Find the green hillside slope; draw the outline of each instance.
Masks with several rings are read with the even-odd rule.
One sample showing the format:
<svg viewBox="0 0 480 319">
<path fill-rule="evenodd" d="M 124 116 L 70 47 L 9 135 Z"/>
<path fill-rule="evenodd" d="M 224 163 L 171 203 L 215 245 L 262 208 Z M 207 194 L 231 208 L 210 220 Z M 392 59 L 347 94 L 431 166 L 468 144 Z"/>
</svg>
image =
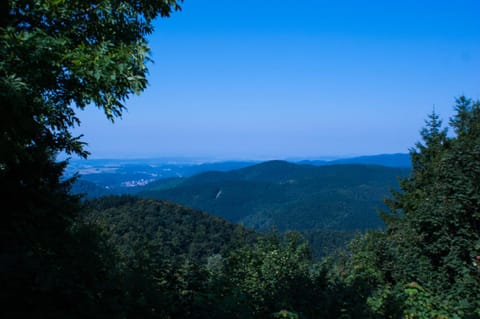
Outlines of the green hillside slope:
<svg viewBox="0 0 480 319">
<path fill-rule="evenodd" d="M 397 186 L 397 177 L 408 175 L 408 169 L 363 165 L 339 165 L 321 166 L 301 165 L 280 161 L 272 161 L 229 172 L 209 172 L 178 181 L 167 188 L 165 184 L 156 185 L 152 184 L 139 194 L 144 197 L 168 200 L 197 209 L 202 210 L 258 230 L 268 230 L 274 227 L 280 230 L 302 230 L 319 229 L 342 230 L 361 230 L 382 227 L 382 223 L 376 212 L 376 208 L 382 204 L 382 199 L 388 195 L 390 187 Z"/>
<path fill-rule="evenodd" d="M 100 198 L 87 202 L 87 218 L 103 225 L 107 228 L 114 243 L 125 255 L 130 256 L 140 247 L 150 247 L 153 253 L 158 257 L 159 261 L 170 260 L 174 261 L 189 260 L 204 262 L 207 257 L 218 253 L 223 254 L 237 245 L 246 242 L 252 242 L 257 236 L 254 232 L 239 225 L 235 225 L 217 217 L 167 202 L 163 201 L 144 199 L 131 196 L 109 196 Z"/>
</svg>

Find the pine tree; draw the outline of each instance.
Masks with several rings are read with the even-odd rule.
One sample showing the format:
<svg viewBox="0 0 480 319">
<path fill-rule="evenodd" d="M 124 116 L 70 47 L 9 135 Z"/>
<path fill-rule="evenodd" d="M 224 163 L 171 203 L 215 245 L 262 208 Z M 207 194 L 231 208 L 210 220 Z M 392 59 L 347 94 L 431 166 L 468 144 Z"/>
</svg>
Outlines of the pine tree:
<svg viewBox="0 0 480 319">
<path fill-rule="evenodd" d="M 422 141 L 411 150 L 412 170 L 410 177 L 400 181 L 400 191 L 394 192 L 393 198 L 386 201 L 390 211 L 381 213 L 387 225 L 386 234 L 376 236 L 377 244 L 373 245 L 359 244 L 356 248 L 354 256 L 366 255 L 370 258 L 353 260 L 353 267 L 357 266 L 361 269 L 370 269 L 382 280 L 376 282 L 370 302 L 385 317 L 388 313 L 387 308 L 398 316 L 403 315 L 410 318 L 451 316 L 456 317 L 480 317 L 480 276 L 475 262 L 480 250 L 480 104 L 464 97 L 456 100 L 455 114 L 449 123 L 454 133 L 452 137 L 448 135 L 437 114 L 432 113 L 426 122 L 426 127 L 421 130 Z M 372 260 L 381 260 L 372 265 Z M 357 269 L 355 276 L 361 273 Z"/>
<path fill-rule="evenodd" d="M 480 207 L 479 195 L 480 159 L 479 155 L 480 139 L 478 101 L 474 103 L 464 97 L 457 99 L 456 114 L 450 122 L 455 135 L 447 139 L 446 130 L 441 131 L 437 122 L 432 118 L 427 129 L 421 132 L 425 145 L 417 145 L 418 151 L 412 157 L 413 163 L 412 184 L 403 189 L 405 196 L 399 200 L 404 210 L 402 226 L 408 229 L 412 236 L 407 237 L 410 242 L 396 242 L 399 247 L 416 247 L 415 252 L 407 262 L 417 264 L 414 268 L 415 277 L 407 278 L 411 273 L 400 272 L 399 280 L 418 282 L 424 288 L 431 292 L 433 301 L 439 311 L 443 308 L 446 312 L 455 313 L 462 317 L 467 313 L 473 314 L 479 309 L 480 281 L 477 272 L 471 265 L 478 252 L 475 247 L 479 243 L 480 235 L 478 226 Z M 413 197 L 408 196 L 413 193 Z"/>
</svg>

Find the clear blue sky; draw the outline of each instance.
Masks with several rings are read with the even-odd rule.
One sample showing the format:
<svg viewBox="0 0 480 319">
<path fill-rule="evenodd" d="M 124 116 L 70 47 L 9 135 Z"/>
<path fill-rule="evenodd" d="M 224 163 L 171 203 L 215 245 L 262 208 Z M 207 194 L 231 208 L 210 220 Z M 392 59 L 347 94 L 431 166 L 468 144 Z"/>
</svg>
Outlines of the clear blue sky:
<svg viewBox="0 0 480 319">
<path fill-rule="evenodd" d="M 426 115 L 434 107 L 445 121 L 451 115 L 455 96 L 463 94 L 476 99 L 480 98 L 480 1 L 363 1 L 185 0 L 182 11 L 174 14 L 171 18 L 159 20 L 150 41 L 154 63 L 150 65 L 149 88 L 139 97 L 134 97 L 127 102 L 128 112 L 113 125 L 95 108 L 79 113 L 83 125 L 76 132 L 84 134 L 93 158 L 120 157 L 159 157 L 174 156 L 228 159 L 318 158 L 386 153 L 406 152 L 417 140 Z"/>
</svg>

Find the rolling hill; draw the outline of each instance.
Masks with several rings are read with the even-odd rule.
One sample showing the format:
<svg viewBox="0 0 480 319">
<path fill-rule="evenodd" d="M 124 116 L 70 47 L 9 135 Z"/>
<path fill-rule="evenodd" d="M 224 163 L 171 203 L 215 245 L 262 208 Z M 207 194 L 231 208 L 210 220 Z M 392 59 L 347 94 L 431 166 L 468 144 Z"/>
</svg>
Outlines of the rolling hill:
<svg viewBox="0 0 480 319">
<path fill-rule="evenodd" d="M 183 179 L 155 182 L 148 185 L 138 194 L 143 197 L 169 200 L 196 209 L 202 210 L 257 230 L 267 230 L 275 228 L 281 231 L 292 230 L 361 230 L 384 227 L 377 213 L 377 207 L 381 206 L 383 198 L 389 194 L 390 187 L 396 187 L 398 176 L 407 176 L 409 169 L 370 165 L 328 165 L 322 166 L 302 165 L 281 161 L 270 161 L 244 168 L 227 172 L 209 172 Z"/>
<path fill-rule="evenodd" d="M 121 196 L 106 196 L 86 202 L 85 217 L 89 220 L 104 225 L 115 244 L 124 255 L 134 258 L 135 252 L 140 247 L 151 247 L 153 255 L 158 256 L 158 262 L 164 260 L 181 261 L 186 259 L 198 262 L 204 262 L 210 255 L 223 254 L 227 251 L 243 243 L 253 242 L 257 237 L 256 233 L 241 226 L 230 223 L 220 218 L 164 201 L 144 199 L 126 195 Z"/>
</svg>

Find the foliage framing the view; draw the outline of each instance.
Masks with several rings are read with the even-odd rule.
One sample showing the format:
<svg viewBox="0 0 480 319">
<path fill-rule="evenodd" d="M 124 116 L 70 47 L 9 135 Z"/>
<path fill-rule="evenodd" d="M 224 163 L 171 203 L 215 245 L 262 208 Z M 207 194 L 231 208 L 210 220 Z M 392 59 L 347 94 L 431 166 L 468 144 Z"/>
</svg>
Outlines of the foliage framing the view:
<svg viewBox="0 0 480 319">
<path fill-rule="evenodd" d="M 0 2 L 0 129 L 0 190 L 3 206 L 0 228 L 0 314 L 2 318 L 38 317 L 43 318 L 266 318 L 480 318 L 480 103 L 462 97 L 457 100 L 456 113 L 449 123 L 454 136 L 447 135 L 436 114 L 432 114 L 422 134 L 423 141 L 412 152 L 413 175 L 401 182 L 401 188 L 388 203 L 391 209 L 383 214 L 388 227 L 385 232 L 371 232 L 351 242 L 351 252 L 320 264 L 313 263 L 306 247 L 295 235 L 282 239 L 276 236 L 229 251 L 214 247 L 226 255 L 197 256 L 200 261 L 188 260 L 172 267 L 168 260 L 151 258 L 150 249 L 159 243 L 136 238 L 132 250 L 122 250 L 114 226 L 81 220 L 79 198 L 69 195 L 69 182 L 60 181 L 66 163 L 56 163 L 55 156 L 59 151 L 86 156 L 82 141 L 70 133 L 79 122 L 74 109 L 93 105 L 102 109 L 110 120 L 121 115 L 126 97 L 144 89 L 148 49 L 144 38 L 152 29 L 152 18 L 166 16 L 179 7 L 175 1 L 153 1 L 9 0 Z M 198 252 L 211 251 L 209 247 L 202 247 Z"/>
<path fill-rule="evenodd" d="M 371 293 L 368 304 L 380 318 L 394 314 L 408 318 L 479 318 L 480 311 L 480 194 L 480 102 L 461 97 L 456 101 L 455 114 L 449 122 L 454 134 L 449 137 L 437 114 L 431 113 L 421 134 L 423 139 L 411 152 L 413 170 L 411 176 L 400 183 L 401 191 L 394 193 L 394 198 L 387 201 L 390 210 L 381 214 L 388 225 L 386 233 L 369 233 L 364 238 L 353 243 L 353 258 L 349 261 L 352 268 L 351 279 L 368 281 Z"/>
<path fill-rule="evenodd" d="M 125 106 L 123 102 L 133 93 L 140 93 L 146 86 L 146 64 L 149 52 L 145 36 L 153 31 L 152 22 L 156 16 L 169 16 L 173 9 L 180 9 L 174 0 L 141 1 L 121 1 L 103 0 L 99 1 L 67 0 L 11 0 L 2 2 L 0 21 L 0 51 L 2 58 L 0 63 L 2 110 L 2 151 L 7 145 L 12 150 L 48 141 L 53 150 L 84 155 L 81 142 L 69 132 L 69 128 L 79 123 L 73 107 L 83 108 L 92 104 L 103 110 L 108 118 L 112 120 L 121 114 Z M 16 141 L 18 145 L 9 145 Z M 2 161 L 3 166 L 9 164 Z"/>
<path fill-rule="evenodd" d="M 4 207 L 0 229 L 0 281 L 2 285 L 0 299 L 5 317 L 25 317 L 34 312 L 38 317 L 93 317 L 108 313 L 119 313 L 108 307 L 119 297 L 119 286 L 105 284 L 116 276 L 108 251 L 92 227 L 84 227 L 75 222 L 80 208 L 78 198 L 68 194 L 71 181 L 61 181 L 66 162 L 55 162 L 57 153 L 76 154 L 83 157 L 88 155 L 80 138 L 72 135 L 71 129 L 80 123 L 75 111 L 90 106 L 99 107 L 111 121 L 123 113 L 125 100 L 133 93 L 140 93 L 145 87 L 149 51 L 145 37 L 152 32 L 152 21 L 158 16 L 166 17 L 179 8 L 177 1 L 171 0 L 101 0 L 95 1 L 73 0 L 5 0 L 0 3 L 0 190 Z"/>
</svg>

